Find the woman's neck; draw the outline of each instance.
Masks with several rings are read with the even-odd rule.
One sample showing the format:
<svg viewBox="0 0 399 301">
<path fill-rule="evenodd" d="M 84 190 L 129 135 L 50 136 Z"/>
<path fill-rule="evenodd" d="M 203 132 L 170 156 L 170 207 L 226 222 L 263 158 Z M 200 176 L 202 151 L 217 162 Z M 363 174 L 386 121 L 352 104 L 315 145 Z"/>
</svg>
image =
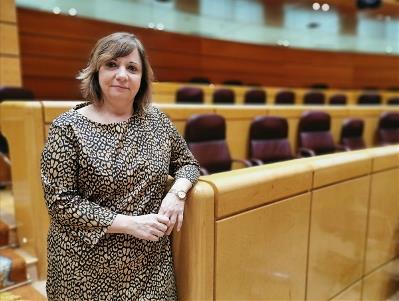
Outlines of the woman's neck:
<svg viewBox="0 0 399 301">
<path fill-rule="evenodd" d="M 97 112 L 105 117 L 110 120 L 116 121 L 125 120 L 129 118 L 133 115 L 134 112 L 133 103 L 129 102 L 130 103 L 122 103 L 124 102 L 116 103 L 112 103 L 108 101 L 103 101 L 100 103 L 95 103 L 94 108 Z"/>
</svg>

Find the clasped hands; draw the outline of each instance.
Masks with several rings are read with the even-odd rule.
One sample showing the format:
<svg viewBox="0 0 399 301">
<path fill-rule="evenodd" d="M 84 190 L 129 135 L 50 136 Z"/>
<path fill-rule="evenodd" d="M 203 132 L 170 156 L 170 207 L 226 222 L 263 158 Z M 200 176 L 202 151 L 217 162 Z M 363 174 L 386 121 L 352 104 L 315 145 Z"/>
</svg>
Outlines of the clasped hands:
<svg viewBox="0 0 399 301">
<path fill-rule="evenodd" d="M 179 200 L 174 194 L 167 193 L 162 202 L 158 214 L 150 214 L 132 217 L 130 224 L 131 225 L 129 233 L 138 238 L 141 239 L 153 241 L 157 241 L 165 235 L 170 235 L 175 225 L 177 224 L 176 229 L 180 231 L 183 221 L 184 205 L 185 205 L 184 201 Z"/>
</svg>

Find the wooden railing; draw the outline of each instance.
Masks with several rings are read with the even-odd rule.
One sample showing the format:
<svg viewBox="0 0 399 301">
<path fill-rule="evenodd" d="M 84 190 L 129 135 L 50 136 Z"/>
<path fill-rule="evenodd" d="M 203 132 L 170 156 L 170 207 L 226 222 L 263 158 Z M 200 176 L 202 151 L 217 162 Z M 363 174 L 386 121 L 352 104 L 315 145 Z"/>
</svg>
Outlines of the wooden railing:
<svg viewBox="0 0 399 301">
<path fill-rule="evenodd" d="M 186 206 L 184 227 L 180 233 L 174 233 L 174 252 L 176 273 L 180 300 L 276 299 L 307 300 L 372 300 L 385 298 L 392 288 L 391 268 L 397 255 L 399 212 L 399 146 L 387 146 L 265 165 L 202 177 L 190 193 Z M 75 103 L 39 102 L 5 102 L 0 105 L 2 130 L 9 140 L 12 165 L 13 192 L 16 204 L 16 217 L 21 247 L 39 257 L 40 277 L 45 277 L 46 265 L 46 239 L 48 220 L 39 177 L 39 162 L 48 126 L 58 114 L 72 107 Z M 289 119 L 294 132 L 298 117 L 305 108 L 293 110 L 264 107 L 243 109 L 209 106 L 185 106 L 161 105 L 162 109 L 171 117 L 181 131 L 188 116 L 196 112 L 214 111 L 224 115 L 231 132 L 226 135 L 234 156 L 244 154 L 248 124 L 254 115 L 278 112 Z M 385 108 L 351 108 L 332 108 L 334 136 L 339 124 L 349 113 L 364 117 L 370 134 L 375 127 L 378 116 Z"/>
</svg>

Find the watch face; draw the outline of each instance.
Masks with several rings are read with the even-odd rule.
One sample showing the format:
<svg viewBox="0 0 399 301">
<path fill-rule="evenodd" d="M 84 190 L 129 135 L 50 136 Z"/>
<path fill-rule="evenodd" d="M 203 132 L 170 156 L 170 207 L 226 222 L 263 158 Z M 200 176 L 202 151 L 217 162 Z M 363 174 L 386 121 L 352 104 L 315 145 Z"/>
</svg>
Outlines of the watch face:
<svg viewBox="0 0 399 301">
<path fill-rule="evenodd" d="M 178 198 L 181 199 L 185 199 L 186 195 L 187 194 L 183 191 L 178 191 L 177 194 Z"/>
</svg>

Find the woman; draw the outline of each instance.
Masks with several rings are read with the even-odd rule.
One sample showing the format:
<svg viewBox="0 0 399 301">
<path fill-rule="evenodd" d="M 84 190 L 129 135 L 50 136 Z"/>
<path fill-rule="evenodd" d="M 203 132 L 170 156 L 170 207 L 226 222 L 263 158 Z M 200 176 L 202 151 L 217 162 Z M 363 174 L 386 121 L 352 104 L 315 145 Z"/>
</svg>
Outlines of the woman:
<svg viewBox="0 0 399 301">
<path fill-rule="evenodd" d="M 166 115 L 150 105 L 152 72 L 142 44 L 132 33 L 114 33 L 99 40 L 93 49 L 87 66 L 79 75 L 83 97 L 89 102 L 77 106 L 55 119 L 50 129 L 47 143 L 42 155 L 41 171 L 45 197 L 51 220 L 48 238 L 48 266 L 47 293 L 50 300 L 177 300 L 173 267 L 171 243 L 169 235 L 175 227 L 180 230 L 183 220 L 184 202 L 188 191 L 199 177 L 199 166 L 188 149 L 184 141 Z M 166 188 L 168 173 L 175 177 L 171 190 L 163 197 Z"/>
</svg>

